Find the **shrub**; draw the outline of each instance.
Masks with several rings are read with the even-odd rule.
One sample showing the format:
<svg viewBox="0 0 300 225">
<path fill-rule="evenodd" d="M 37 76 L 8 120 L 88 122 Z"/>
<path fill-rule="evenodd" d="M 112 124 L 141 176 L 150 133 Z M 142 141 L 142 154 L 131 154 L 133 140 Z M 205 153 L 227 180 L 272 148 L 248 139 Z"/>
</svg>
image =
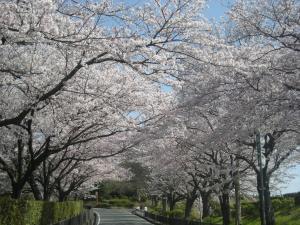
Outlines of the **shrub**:
<svg viewBox="0 0 300 225">
<path fill-rule="evenodd" d="M 112 205 L 106 202 L 102 202 L 104 203 L 101 203 L 95 206 L 97 208 L 111 208 L 112 206 Z"/>
<path fill-rule="evenodd" d="M 215 201 L 210 201 L 210 205 L 212 210 L 212 214 L 216 216 L 222 216 L 221 208 L 219 202 Z"/>
<path fill-rule="evenodd" d="M 127 198 L 114 198 L 116 199 L 104 200 L 97 205 L 96 207 L 101 208 L 105 208 L 118 207 L 129 208 L 133 208 L 135 205 L 135 203 L 129 199 Z"/>
<path fill-rule="evenodd" d="M 259 216 L 259 206 L 257 202 L 243 202 L 241 205 L 242 211 L 242 215 L 253 217 L 255 217 Z"/>
<path fill-rule="evenodd" d="M 82 202 L 69 201 L 63 202 L 50 202 L 36 201 L 23 199 L 17 200 L 6 197 L 4 198 L 0 198 L 0 225 L 47 225 L 56 223 L 62 220 L 70 218 L 75 216 L 81 213 L 83 209 L 83 205 Z"/>
<path fill-rule="evenodd" d="M 53 220 L 55 221 L 59 221 L 64 220 L 64 219 L 73 217 L 80 214 L 82 212 L 83 208 L 82 202 L 69 201 L 65 201 L 65 202 L 58 203 L 52 202 L 51 206 L 53 214 Z"/>
<path fill-rule="evenodd" d="M 199 219 L 199 212 L 198 214 L 197 210 L 193 209 L 192 210 L 190 217 L 191 220 L 195 220 Z"/>
<path fill-rule="evenodd" d="M 294 207 L 295 203 L 293 198 L 275 198 L 273 199 L 272 200 L 272 204 L 275 211 L 284 210 L 290 210 Z"/>
<path fill-rule="evenodd" d="M 160 213 L 162 211 L 162 207 L 158 205 L 159 206 L 153 207 L 152 206 L 149 210 L 149 212 L 154 213 Z"/>
<path fill-rule="evenodd" d="M 180 218 L 184 216 L 184 211 L 180 209 L 175 209 L 173 210 L 169 212 L 168 211 L 168 216 L 171 217 Z"/>
<path fill-rule="evenodd" d="M 296 206 L 300 206 L 300 195 L 294 197 L 295 203 Z"/>
</svg>

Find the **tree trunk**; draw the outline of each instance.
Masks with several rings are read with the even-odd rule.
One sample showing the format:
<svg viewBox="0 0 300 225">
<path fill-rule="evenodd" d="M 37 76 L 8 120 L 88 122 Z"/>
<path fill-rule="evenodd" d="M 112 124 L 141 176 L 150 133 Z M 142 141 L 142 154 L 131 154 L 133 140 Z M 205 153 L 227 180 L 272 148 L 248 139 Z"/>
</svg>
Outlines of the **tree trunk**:
<svg viewBox="0 0 300 225">
<path fill-rule="evenodd" d="M 65 201 L 67 196 L 65 194 L 63 191 L 59 191 L 59 197 L 58 195 L 59 201 L 60 202 L 61 202 Z"/>
<path fill-rule="evenodd" d="M 201 193 L 202 205 L 203 210 L 202 213 L 202 218 L 205 218 L 209 216 L 210 214 L 210 209 L 209 198 L 210 194 L 209 192 L 205 192 L 201 191 L 200 195 Z"/>
<path fill-rule="evenodd" d="M 19 199 L 21 196 L 22 189 L 24 185 L 22 186 L 21 186 L 16 183 L 14 184 L 12 184 L 12 193 L 11 197 L 14 199 Z"/>
<path fill-rule="evenodd" d="M 263 216 L 263 198 L 261 188 L 261 184 L 260 177 L 261 176 L 257 175 L 257 189 L 259 196 L 259 205 L 260 217 L 261 225 L 265 225 L 265 216 Z"/>
<path fill-rule="evenodd" d="M 169 201 L 169 205 L 170 211 L 173 211 L 175 209 L 176 203 L 174 200 L 170 202 Z"/>
<path fill-rule="evenodd" d="M 275 221 L 274 210 L 273 210 L 271 198 L 270 193 L 269 182 L 269 178 L 267 178 L 265 172 L 264 175 L 264 192 L 265 206 L 266 224 L 267 225 L 275 225 Z"/>
<path fill-rule="evenodd" d="M 189 218 L 192 210 L 193 205 L 197 197 L 198 196 L 191 196 L 193 197 L 189 197 L 186 199 L 185 210 L 185 214 L 184 218 L 187 219 Z"/>
<path fill-rule="evenodd" d="M 15 199 L 19 199 L 21 196 L 21 194 L 27 180 L 26 178 L 20 179 L 16 182 L 13 180 L 13 177 L 10 177 L 11 184 L 12 188 L 12 193 L 11 197 Z"/>
<path fill-rule="evenodd" d="M 44 178 L 43 189 L 43 200 L 47 201 L 50 200 L 51 195 L 53 191 L 53 187 L 51 187 L 48 175 L 47 177 Z"/>
<path fill-rule="evenodd" d="M 265 169 L 264 170 L 263 174 L 264 180 L 264 190 L 262 193 L 261 188 L 260 174 L 258 172 L 257 177 L 257 188 L 259 195 L 260 212 L 260 216 L 261 224 L 264 224 L 263 220 L 264 220 L 262 213 L 264 209 L 265 217 L 265 225 L 275 225 L 275 220 L 274 211 L 272 205 L 270 193 L 269 184 L 269 179 L 266 174 Z M 264 197 L 265 206 L 263 208 L 262 199 Z M 262 195 L 263 193 L 263 197 Z"/>
<path fill-rule="evenodd" d="M 223 225 L 229 225 L 230 223 L 230 209 L 229 198 L 229 194 L 227 193 L 223 193 L 219 198 L 221 209 L 223 221 Z"/>
<path fill-rule="evenodd" d="M 48 190 L 49 189 L 45 190 L 44 191 L 43 200 L 45 201 L 49 201 L 51 196 L 51 195 Z"/>
<path fill-rule="evenodd" d="M 170 211 L 174 210 L 175 209 L 176 203 L 175 197 L 173 193 L 170 193 L 168 196 L 168 203 Z"/>
<path fill-rule="evenodd" d="M 154 198 L 154 207 L 157 207 L 158 205 L 158 197 L 156 195 Z"/>
<path fill-rule="evenodd" d="M 164 214 L 167 210 L 167 198 L 166 197 L 162 197 L 162 208 Z"/>
<path fill-rule="evenodd" d="M 240 225 L 241 223 L 241 209 L 240 192 L 240 177 L 239 177 L 240 175 L 238 170 L 237 174 L 234 179 L 235 195 L 235 225 Z"/>
<path fill-rule="evenodd" d="M 12 189 L 12 195 L 11 197 L 15 199 L 19 199 L 21 197 L 21 193 L 23 188 L 25 184 L 25 181 L 24 183 L 22 178 L 23 174 L 23 162 L 24 158 L 23 157 L 24 145 L 22 141 L 22 139 L 18 139 L 18 153 L 17 158 L 16 173 L 13 175 L 9 176 L 10 178 Z"/>
<path fill-rule="evenodd" d="M 36 182 L 37 181 L 35 181 L 33 176 L 31 176 L 29 180 L 29 184 L 33 193 L 33 194 L 35 198 L 35 200 L 41 200 L 43 199 L 41 191 L 40 191 Z"/>
</svg>

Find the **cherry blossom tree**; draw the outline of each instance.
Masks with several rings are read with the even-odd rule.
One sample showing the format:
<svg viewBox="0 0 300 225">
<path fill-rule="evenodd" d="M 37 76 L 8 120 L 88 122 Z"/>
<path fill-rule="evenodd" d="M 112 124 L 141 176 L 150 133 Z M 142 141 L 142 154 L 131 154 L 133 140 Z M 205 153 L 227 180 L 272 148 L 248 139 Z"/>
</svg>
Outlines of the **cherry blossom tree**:
<svg viewBox="0 0 300 225">
<path fill-rule="evenodd" d="M 9 1 L 1 2 L 0 28 L 1 32 L 1 98 L 0 127 L 4 137 L 1 141 L 1 168 L 9 175 L 12 185 L 13 197 L 18 198 L 23 187 L 37 168 L 50 156 L 73 146 L 85 144 L 86 149 L 94 149 L 95 154 L 89 158 L 112 156 L 127 149 L 126 147 L 104 154 L 97 152 L 99 148 L 107 150 L 106 144 L 112 144 L 106 140 L 99 144 L 97 140 L 119 135 L 124 139 L 124 133 L 132 133 L 141 127 L 127 115 L 133 111 L 139 112 L 146 120 L 155 115 L 164 107 L 161 100 L 159 83 L 153 84 L 153 79 L 157 82 L 168 82 L 167 71 L 176 71 L 176 60 L 180 54 L 170 51 L 186 42 L 193 28 L 203 25 L 195 17 L 202 5 L 202 1 L 177 1 L 156 2 L 152 5 L 147 5 L 128 10 L 124 5 L 116 5 L 109 1 L 94 3 L 87 1 L 24 1 Z M 193 13 L 187 10 L 193 6 Z M 148 75 L 143 78 L 137 75 Z"/>
</svg>

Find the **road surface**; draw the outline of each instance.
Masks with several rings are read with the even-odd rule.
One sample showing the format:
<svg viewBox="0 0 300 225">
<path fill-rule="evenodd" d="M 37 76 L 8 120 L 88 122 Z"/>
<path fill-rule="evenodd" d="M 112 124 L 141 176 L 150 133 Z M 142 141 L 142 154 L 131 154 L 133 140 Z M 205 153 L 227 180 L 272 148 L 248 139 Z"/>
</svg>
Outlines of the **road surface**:
<svg viewBox="0 0 300 225">
<path fill-rule="evenodd" d="M 131 211 L 126 209 L 94 209 L 99 215 L 100 213 L 100 225 L 154 225 L 147 221 L 135 215 L 131 214 Z"/>
</svg>

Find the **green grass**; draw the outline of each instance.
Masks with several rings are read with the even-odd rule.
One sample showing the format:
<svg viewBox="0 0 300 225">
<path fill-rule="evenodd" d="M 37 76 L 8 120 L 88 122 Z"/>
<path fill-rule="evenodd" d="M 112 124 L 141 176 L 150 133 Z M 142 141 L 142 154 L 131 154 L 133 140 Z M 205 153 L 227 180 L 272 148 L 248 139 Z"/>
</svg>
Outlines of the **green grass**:
<svg viewBox="0 0 300 225">
<path fill-rule="evenodd" d="M 202 221 L 206 223 L 218 224 L 222 224 L 222 217 L 215 216 L 211 216 L 211 217 L 206 218 Z"/>
<path fill-rule="evenodd" d="M 296 207 L 291 210 L 287 211 L 287 210 L 280 211 L 275 213 L 275 219 L 276 225 L 300 225 L 300 207 Z M 259 218 L 243 218 L 242 223 L 244 225 L 260 225 L 260 221 Z"/>
<path fill-rule="evenodd" d="M 300 225 L 300 207 L 294 207 L 293 209 L 289 210 L 281 210 L 275 213 L 275 221 L 276 225 Z M 260 220 L 258 217 L 243 217 L 242 220 L 242 224 L 245 225 L 261 225 Z M 212 216 L 213 217 L 206 218 L 205 217 L 204 222 L 208 222 L 213 223 L 222 224 L 222 217 Z M 231 224 L 234 225 L 234 218 L 231 219 Z"/>
<path fill-rule="evenodd" d="M 147 201 L 148 210 L 149 212 L 160 215 L 161 214 L 165 216 L 173 216 L 177 218 L 182 218 L 184 217 L 185 209 L 185 203 L 183 202 L 179 202 L 177 203 L 175 208 L 173 211 L 169 211 L 169 209 L 167 206 L 167 211 L 164 213 L 162 213 L 162 205 L 160 201 L 157 207 L 152 207 L 150 203 L 148 202 Z M 199 218 L 199 211 L 196 207 L 192 208 L 191 214 L 189 218 L 189 219 L 194 220 L 200 219 Z"/>
</svg>

